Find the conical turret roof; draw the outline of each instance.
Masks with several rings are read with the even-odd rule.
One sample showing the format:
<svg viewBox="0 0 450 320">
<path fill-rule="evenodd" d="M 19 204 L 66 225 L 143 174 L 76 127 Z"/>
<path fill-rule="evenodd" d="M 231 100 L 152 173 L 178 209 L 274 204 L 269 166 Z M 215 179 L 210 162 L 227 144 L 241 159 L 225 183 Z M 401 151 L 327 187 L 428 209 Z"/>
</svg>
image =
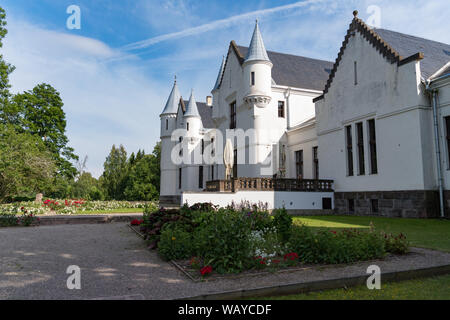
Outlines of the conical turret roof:
<svg viewBox="0 0 450 320">
<path fill-rule="evenodd" d="M 190 98 L 184 114 L 184 117 L 199 117 L 200 119 L 200 114 L 199 114 L 197 105 L 192 89 Z"/>
<path fill-rule="evenodd" d="M 270 61 L 267 54 L 261 34 L 259 28 L 257 20 L 255 26 L 255 27 L 249 48 L 244 62 L 257 60 L 266 61 Z"/>
<path fill-rule="evenodd" d="M 165 106 L 161 115 L 174 114 L 176 114 L 178 110 L 178 106 L 180 101 L 181 96 L 179 92 L 176 79 L 175 79 L 173 87 Z"/>
</svg>

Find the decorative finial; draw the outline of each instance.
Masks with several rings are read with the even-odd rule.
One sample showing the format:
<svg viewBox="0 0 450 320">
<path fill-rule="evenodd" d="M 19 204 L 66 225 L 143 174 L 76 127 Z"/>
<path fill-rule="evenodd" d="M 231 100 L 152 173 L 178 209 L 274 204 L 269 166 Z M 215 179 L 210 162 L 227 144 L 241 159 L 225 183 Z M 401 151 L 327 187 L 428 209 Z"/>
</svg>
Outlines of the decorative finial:
<svg viewBox="0 0 450 320">
<path fill-rule="evenodd" d="M 359 11 L 355 10 L 353 12 L 354 17 L 356 18 L 358 14 L 358 12 Z"/>
</svg>

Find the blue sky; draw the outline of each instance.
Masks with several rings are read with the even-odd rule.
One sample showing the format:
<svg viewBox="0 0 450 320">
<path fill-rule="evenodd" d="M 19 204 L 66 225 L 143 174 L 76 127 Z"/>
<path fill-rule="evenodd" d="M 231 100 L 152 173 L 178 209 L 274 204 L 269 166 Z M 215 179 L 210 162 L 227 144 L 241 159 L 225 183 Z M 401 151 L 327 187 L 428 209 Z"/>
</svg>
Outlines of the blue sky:
<svg viewBox="0 0 450 320">
<path fill-rule="evenodd" d="M 355 9 L 359 11 L 359 17 L 367 21 L 373 13 L 367 9 L 374 5 L 380 8 L 380 27 L 444 42 L 450 43 L 450 35 L 447 19 L 450 15 L 450 7 L 445 0 L 420 1 L 416 0 L 359 0 L 338 1 L 328 0 L 282 1 L 248 1 L 137 0 L 2 0 L 1 6 L 6 9 L 9 33 L 2 49 L 5 59 L 17 67 L 11 78 L 14 92 L 27 90 L 42 82 L 50 83 L 61 92 L 67 117 L 67 132 L 71 145 L 81 157 L 88 155 L 87 169 L 97 176 L 101 174 L 105 158 L 113 144 L 123 144 L 129 153 L 140 148 L 150 152 L 159 138 L 159 116 L 172 86 L 173 76 L 177 75 L 182 95 L 187 98 L 191 88 L 195 89 L 197 101 L 204 101 L 214 84 L 222 57 L 227 51 L 229 42 L 234 39 L 238 44 L 247 46 L 250 41 L 255 19 L 259 20 L 262 33 L 267 49 L 281 52 L 334 61 Z M 81 10 L 81 30 L 66 29 L 68 5 L 78 5 Z"/>
</svg>

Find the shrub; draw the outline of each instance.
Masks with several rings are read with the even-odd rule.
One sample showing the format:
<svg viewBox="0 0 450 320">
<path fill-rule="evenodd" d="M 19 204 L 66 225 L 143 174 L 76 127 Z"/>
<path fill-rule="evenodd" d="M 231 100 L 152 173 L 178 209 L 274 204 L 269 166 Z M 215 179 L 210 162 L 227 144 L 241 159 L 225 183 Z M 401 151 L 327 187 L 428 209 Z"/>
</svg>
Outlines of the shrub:
<svg viewBox="0 0 450 320">
<path fill-rule="evenodd" d="M 191 234 L 182 229 L 176 227 L 176 225 L 166 224 L 161 233 L 160 240 L 158 244 L 158 252 L 163 258 L 167 260 L 186 259 L 192 256 L 192 241 Z"/>
<path fill-rule="evenodd" d="M 288 242 L 291 234 L 292 218 L 287 212 L 288 211 L 284 208 L 280 209 L 276 209 L 273 211 L 274 221 L 273 219 L 273 224 L 277 230 L 278 233 L 282 242 L 284 243 Z"/>
<path fill-rule="evenodd" d="M 219 273 L 236 273 L 243 270 L 247 267 L 251 255 L 250 236 L 250 222 L 241 213 L 229 210 L 221 209 L 219 211 L 204 218 L 204 222 L 195 229 L 193 235 L 193 242 L 195 254 L 203 258 L 206 264 L 210 265 Z"/>
<path fill-rule="evenodd" d="M 395 236 L 391 234 L 384 234 L 384 237 L 386 249 L 387 252 L 395 254 L 406 254 L 409 250 L 409 242 L 404 234 L 400 233 L 399 235 Z"/>
<path fill-rule="evenodd" d="M 374 232 L 360 231 L 347 229 L 339 232 L 326 230 L 322 230 L 315 233 L 309 228 L 305 226 L 293 226 L 289 243 L 291 250 L 298 253 L 300 260 L 306 263 L 324 263 L 328 264 L 347 263 L 384 257 L 386 252 L 383 238 L 378 234 Z"/>
</svg>

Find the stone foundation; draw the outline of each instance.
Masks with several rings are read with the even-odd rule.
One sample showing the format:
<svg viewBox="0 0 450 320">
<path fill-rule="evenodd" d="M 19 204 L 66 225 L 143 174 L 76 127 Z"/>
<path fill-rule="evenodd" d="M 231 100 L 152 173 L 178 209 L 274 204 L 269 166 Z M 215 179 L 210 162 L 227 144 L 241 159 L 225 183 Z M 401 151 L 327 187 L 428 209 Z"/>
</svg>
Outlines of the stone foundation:
<svg viewBox="0 0 450 320">
<path fill-rule="evenodd" d="M 171 196 L 160 196 L 159 201 L 159 206 L 162 207 L 179 207 L 181 202 L 181 196 L 179 195 L 173 195 Z"/>
<path fill-rule="evenodd" d="M 335 192 L 335 212 L 339 214 L 350 214 L 363 216 L 366 215 L 375 215 L 389 217 L 420 218 L 428 218 L 439 217 L 439 196 L 437 191 L 429 190 L 409 190 L 407 191 L 385 191 L 363 192 Z M 448 217 L 450 202 L 450 190 L 445 191 L 446 207 L 446 217 Z M 354 204 L 353 212 L 350 210 L 352 199 Z"/>
</svg>

